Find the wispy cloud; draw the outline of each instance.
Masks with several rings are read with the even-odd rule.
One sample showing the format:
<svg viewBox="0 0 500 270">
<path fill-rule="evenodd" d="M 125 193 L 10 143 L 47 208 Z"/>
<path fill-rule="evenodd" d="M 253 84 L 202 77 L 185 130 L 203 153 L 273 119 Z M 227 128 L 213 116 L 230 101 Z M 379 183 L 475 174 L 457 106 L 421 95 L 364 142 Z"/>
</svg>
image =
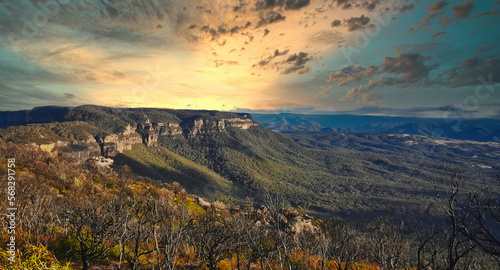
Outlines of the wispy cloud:
<svg viewBox="0 0 500 270">
<path fill-rule="evenodd" d="M 425 89 L 439 86 L 443 105 L 456 97 L 445 90 L 477 86 L 477 77 L 491 75 L 493 85 L 498 82 L 498 48 L 490 44 L 497 44 L 498 38 L 490 37 L 499 8 L 493 3 L 466 1 L 346 0 L 311 1 L 307 0 L 232 0 L 212 1 L 208 0 L 120 1 L 104 0 L 72 1 L 42 1 L 20 0 L 0 5 L 0 69 L 4 98 L 1 106 L 25 108 L 33 105 L 50 103 L 73 104 L 88 102 L 114 106 L 151 106 L 185 108 L 186 104 L 213 109 L 250 108 L 280 108 L 286 105 L 292 107 L 351 108 L 387 102 L 400 102 L 413 107 L 423 100 L 406 99 L 398 94 L 409 92 L 420 93 Z M 26 94 L 25 101 L 17 100 Z M 348 50 L 357 52 L 350 56 Z M 346 60 L 352 56 L 354 63 Z"/>
</svg>

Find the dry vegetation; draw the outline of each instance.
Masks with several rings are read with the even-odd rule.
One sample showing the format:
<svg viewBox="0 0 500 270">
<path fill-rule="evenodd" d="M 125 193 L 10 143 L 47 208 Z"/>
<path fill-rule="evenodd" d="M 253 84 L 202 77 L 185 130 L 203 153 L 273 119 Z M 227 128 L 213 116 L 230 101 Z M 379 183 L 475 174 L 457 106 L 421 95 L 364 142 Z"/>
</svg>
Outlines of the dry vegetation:
<svg viewBox="0 0 500 270">
<path fill-rule="evenodd" d="M 266 207 L 228 206 L 221 203 L 207 204 L 188 194 L 177 184 L 166 184 L 134 175 L 128 166 L 120 166 L 113 169 L 97 166 L 91 162 L 75 164 L 29 145 L 19 145 L 0 141 L 1 160 L 16 156 L 18 219 L 17 237 L 19 250 L 18 265 L 9 265 L 4 249 L 0 254 L 1 269 L 77 269 L 108 269 L 112 266 L 116 269 L 411 269 L 487 269 L 494 266 L 494 256 L 498 255 L 499 245 L 493 228 L 498 228 L 498 201 L 488 200 L 488 205 L 476 194 L 470 194 L 465 204 L 460 204 L 458 179 L 454 178 L 449 196 L 440 200 L 448 211 L 449 225 L 419 230 L 413 236 L 405 233 L 404 224 L 393 224 L 388 218 L 379 218 L 357 230 L 339 218 L 306 222 L 297 228 L 297 219 L 306 215 L 287 207 L 286 198 L 277 193 L 263 192 L 262 200 Z M 6 247 L 7 233 L 4 229 L 1 235 L 1 247 Z M 6 175 L 6 162 L 2 162 L 0 169 L 2 175 Z M 1 204 L 5 204 L 7 200 L 2 192 Z M 414 224 L 406 224 L 407 228 L 417 227 Z"/>
</svg>

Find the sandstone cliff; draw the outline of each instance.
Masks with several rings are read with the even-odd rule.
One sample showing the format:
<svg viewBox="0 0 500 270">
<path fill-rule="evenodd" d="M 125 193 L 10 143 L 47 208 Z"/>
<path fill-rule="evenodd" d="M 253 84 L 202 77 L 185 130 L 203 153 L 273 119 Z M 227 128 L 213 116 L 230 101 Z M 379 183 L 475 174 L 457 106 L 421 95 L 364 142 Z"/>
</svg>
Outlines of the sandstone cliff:
<svg viewBox="0 0 500 270">
<path fill-rule="evenodd" d="M 157 145 L 159 136 L 175 136 L 179 135 L 188 138 L 193 138 L 200 134 L 217 133 L 226 131 L 227 127 L 232 127 L 244 129 L 247 129 L 258 124 L 250 118 L 245 117 L 237 118 L 216 119 L 202 116 L 196 116 L 198 117 L 193 117 L 183 120 L 179 123 L 165 122 L 151 122 L 149 118 L 143 123 L 137 123 L 136 132 L 142 135 L 142 142 L 148 147 Z"/>
<path fill-rule="evenodd" d="M 33 135 L 28 141 L 33 144 L 33 138 L 39 138 L 39 142 L 34 141 L 41 149 L 81 161 L 97 155 L 108 157 L 114 157 L 117 153 L 132 149 L 133 145 L 142 143 L 148 147 L 158 146 L 158 139 L 162 136 L 177 136 L 187 138 L 193 138 L 202 134 L 210 134 L 224 132 L 230 128 L 248 129 L 257 124 L 250 115 L 227 112 L 137 108 L 113 108 L 88 105 L 76 107 L 40 107 L 29 110 L 10 112 L 0 112 L 0 128 L 16 126 Z"/>
</svg>

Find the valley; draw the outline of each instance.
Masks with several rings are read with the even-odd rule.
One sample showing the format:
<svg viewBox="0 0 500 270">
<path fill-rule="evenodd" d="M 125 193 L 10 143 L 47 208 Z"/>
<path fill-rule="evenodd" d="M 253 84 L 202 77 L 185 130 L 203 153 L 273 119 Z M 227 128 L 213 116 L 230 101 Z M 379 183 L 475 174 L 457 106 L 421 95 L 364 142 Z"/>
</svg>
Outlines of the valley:
<svg viewBox="0 0 500 270">
<path fill-rule="evenodd" d="M 446 191 L 447 181 L 451 173 L 457 172 L 463 175 L 471 189 L 484 190 L 491 186 L 499 171 L 500 144 L 495 142 L 479 142 L 395 133 L 351 133 L 331 131 L 291 131 L 280 133 L 268 129 L 253 119 L 251 115 L 211 111 L 196 111 L 157 109 L 121 109 L 92 106 L 83 106 L 72 108 L 39 108 L 32 111 L 0 113 L 3 125 L 32 123 L 25 126 L 12 126 L 0 131 L 0 138 L 8 142 L 36 144 L 50 152 L 78 161 L 83 161 L 96 154 L 114 159 L 114 167 L 128 165 L 135 174 L 168 183 L 178 182 L 190 193 L 228 203 L 243 203 L 249 199 L 257 203 L 262 202 L 261 194 L 263 190 L 285 195 L 290 206 L 303 208 L 309 213 L 318 217 L 339 216 L 351 221 L 366 222 L 378 216 L 389 216 L 401 220 L 415 219 L 422 215 L 437 217 L 443 214 L 435 199 L 438 194 Z M 47 118 L 42 113 L 48 111 L 51 116 Z M 57 119 L 61 122 L 50 122 Z"/>
<path fill-rule="evenodd" d="M 280 269 L 336 269 L 345 266 L 363 269 L 400 269 L 427 264 L 447 266 L 460 262 L 463 267 L 479 264 L 494 270 L 498 227 L 497 214 L 500 143 L 463 140 L 431 136 L 388 132 L 304 131 L 297 130 L 273 131 L 255 120 L 250 114 L 212 111 L 141 108 L 114 108 L 86 105 L 77 107 L 42 107 L 27 111 L 0 112 L 0 157 L 15 162 L 16 188 L 20 190 L 16 202 L 19 212 L 17 235 L 22 241 L 22 259 L 9 269 L 28 269 L 23 264 L 36 265 L 58 270 L 95 269 L 112 265 L 116 268 L 149 269 Z M 0 265 L 7 265 L 7 253 L 0 248 Z M 7 176 L 7 166 L 1 165 L 0 171 Z M 5 199 L 0 204 L 7 208 Z"/>
</svg>

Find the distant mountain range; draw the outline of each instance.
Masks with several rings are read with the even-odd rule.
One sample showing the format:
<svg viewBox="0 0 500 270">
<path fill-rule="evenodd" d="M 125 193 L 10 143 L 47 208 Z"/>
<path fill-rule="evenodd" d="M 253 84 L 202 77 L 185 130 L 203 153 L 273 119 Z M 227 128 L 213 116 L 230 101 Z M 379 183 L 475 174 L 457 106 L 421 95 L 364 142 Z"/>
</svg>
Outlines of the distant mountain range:
<svg viewBox="0 0 500 270">
<path fill-rule="evenodd" d="M 401 117 L 373 116 L 345 115 L 311 115 L 299 114 L 282 113 L 278 114 L 252 114 L 253 118 L 266 127 L 272 130 L 281 132 L 300 131 L 331 131 L 354 132 L 378 132 L 401 133 L 423 135 L 485 142 L 489 141 L 500 142 L 500 119 L 459 119 L 455 118 L 445 119 Z"/>
<path fill-rule="evenodd" d="M 138 108 L 134 109 L 87 106 L 75 107 L 42 107 L 27 111 L 0 112 L 0 140 L 13 143 L 35 145 L 48 152 L 79 162 L 100 155 L 111 158 L 115 161 L 111 168 L 118 170 L 126 164 L 136 175 L 170 183 L 179 182 L 188 192 L 213 200 L 240 203 L 251 201 L 260 203 L 262 190 L 285 194 L 292 207 L 302 206 L 311 213 L 320 216 L 338 215 L 346 219 L 367 221 L 377 216 L 389 216 L 407 219 L 421 216 L 440 216 L 441 209 L 435 199 L 437 193 L 446 190 L 446 181 L 451 171 L 460 171 L 465 175 L 471 188 L 484 189 L 497 177 L 500 170 L 500 142 L 475 142 L 408 134 L 380 132 L 385 130 L 393 132 L 407 132 L 411 125 L 421 126 L 421 130 L 414 129 L 413 134 L 431 132 L 434 123 L 408 118 L 412 122 L 404 124 L 404 118 L 346 116 L 310 116 L 285 114 L 275 115 L 250 115 L 225 112 Z M 462 129 L 470 132 L 477 127 L 463 120 Z M 351 133 L 346 131 L 362 131 L 361 127 L 379 132 Z M 499 133 L 492 131 L 482 137 L 496 138 Z M 487 119 L 477 122 L 486 125 Z M 283 132 L 274 132 L 268 128 Z"/>
</svg>

